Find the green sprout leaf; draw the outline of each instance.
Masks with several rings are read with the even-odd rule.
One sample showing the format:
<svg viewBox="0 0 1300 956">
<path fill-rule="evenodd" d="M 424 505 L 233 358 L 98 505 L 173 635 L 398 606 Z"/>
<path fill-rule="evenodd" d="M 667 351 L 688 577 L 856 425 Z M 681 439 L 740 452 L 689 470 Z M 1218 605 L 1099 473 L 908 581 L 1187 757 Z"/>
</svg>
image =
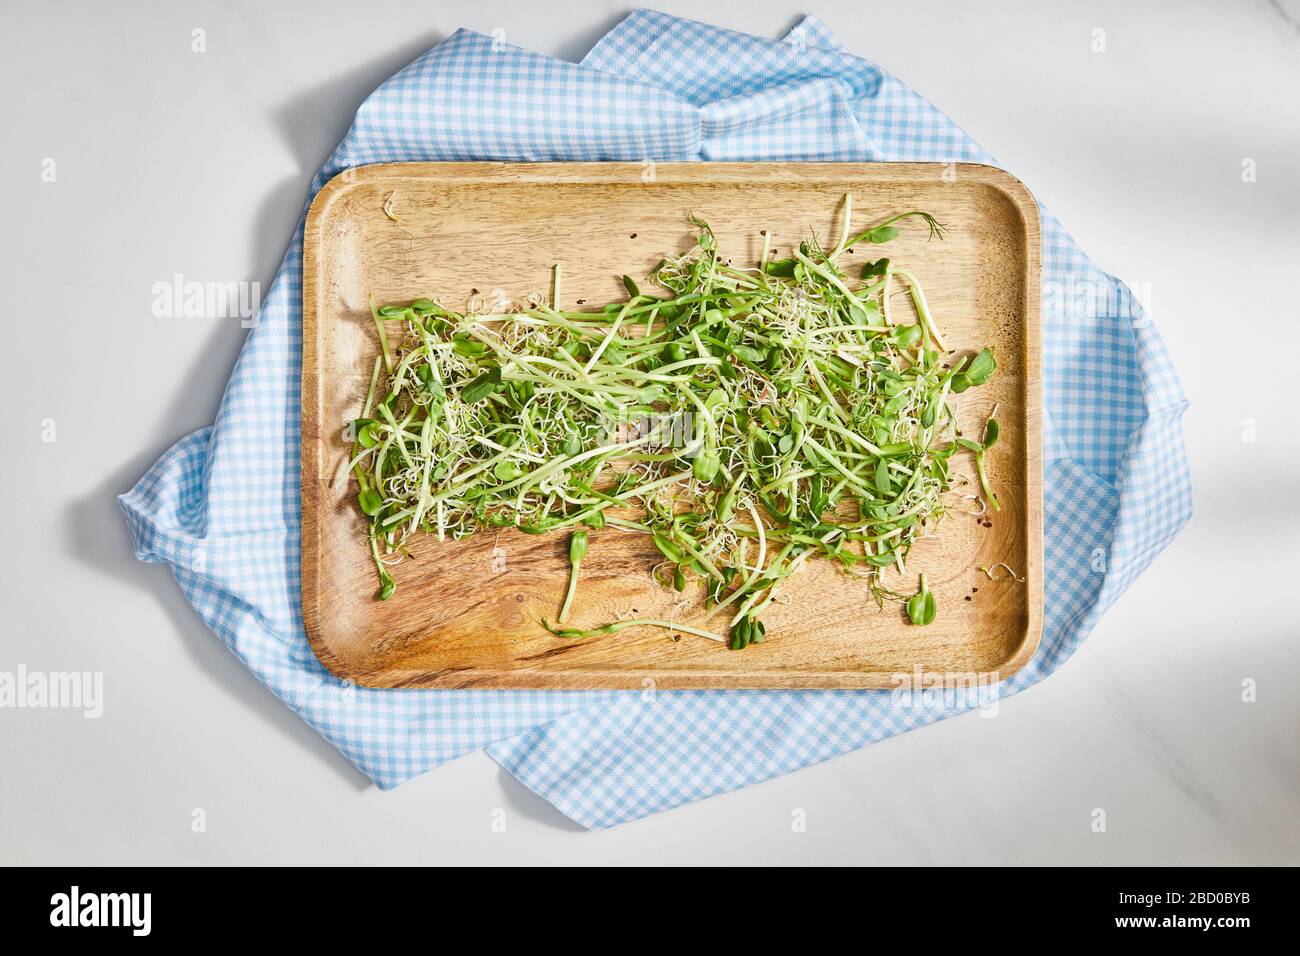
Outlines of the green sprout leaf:
<svg viewBox="0 0 1300 956">
<path fill-rule="evenodd" d="M 483 400 L 501 388 L 502 376 L 500 367 L 496 367 L 480 375 L 464 388 L 461 394 L 462 400 L 468 404 L 474 404 Z"/>
<path fill-rule="evenodd" d="M 928 588 L 926 575 L 922 573 L 919 577 L 919 587 L 917 593 L 908 599 L 906 603 L 906 610 L 908 618 L 913 625 L 922 626 L 930 625 L 935 618 L 937 609 L 935 599 L 932 593 Z"/>
<path fill-rule="evenodd" d="M 991 347 L 980 350 L 965 371 L 965 375 L 971 385 L 981 385 L 985 383 L 997 367 Z"/>
</svg>

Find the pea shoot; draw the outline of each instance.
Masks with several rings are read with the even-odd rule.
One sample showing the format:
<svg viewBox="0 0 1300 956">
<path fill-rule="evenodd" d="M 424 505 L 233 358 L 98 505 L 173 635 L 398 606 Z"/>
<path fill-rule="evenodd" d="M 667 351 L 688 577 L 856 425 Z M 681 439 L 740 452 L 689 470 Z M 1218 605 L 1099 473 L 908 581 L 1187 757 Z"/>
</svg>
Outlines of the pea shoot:
<svg viewBox="0 0 1300 956">
<path fill-rule="evenodd" d="M 987 501 L 994 511 L 1000 511 L 1001 507 L 988 479 L 985 461 L 986 452 L 997 442 L 1000 432 L 1000 427 L 996 418 L 990 417 L 985 424 L 983 442 L 978 442 L 963 438 L 958 438 L 958 444 L 974 453 L 978 480 Z"/>
<path fill-rule="evenodd" d="M 350 461 L 384 600 L 396 590 L 388 567 L 403 557 L 414 535 L 430 534 L 445 542 L 504 527 L 532 535 L 569 531 L 570 580 L 552 633 L 565 639 L 610 634 L 639 625 L 711 638 L 737 651 L 766 640 L 760 616 L 809 558 L 830 558 L 867 583 L 877 601 L 902 600 L 913 623 L 929 624 L 936 611 L 923 574 L 919 593 L 909 599 L 884 586 L 884 574 L 905 572 L 910 546 L 949 513 L 950 459 L 960 449 L 973 451 L 983 495 L 997 509 L 983 461 L 999 434 L 992 416 L 979 443 L 957 434 L 953 398 L 986 382 L 997 368 L 991 349 L 952 359 L 917 276 L 883 256 L 850 273 L 845 258 L 854 245 L 881 249 L 912 223 L 925 223 L 932 238 L 943 238 L 943 227 L 929 212 L 907 211 L 854 231 L 851 198 L 846 196 L 842 233 L 829 251 L 813 235 L 779 255 L 766 233 L 759 263 L 743 268 L 722 255 L 709 224 L 691 216 L 698 233 L 695 248 L 664 260 L 645 280 L 622 277 L 624 297 L 596 308 L 565 308 L 558 264 L 547 296 L 535 294 L 522 303 L 486 303 L 476 294 L 460 312 L 428 298 L 370 307 L 381 345 L 365 406 L 350 428 Z M 590 628 L 566 627 L 591 529 L 607 528 L 643 537 L 657 560 L 652 575 L 687 601 L 694 584 L 708 614 L 722 616 L 714 630 L 636 616 Z"/>
<path fill-rule="evenodd" d="M 929 625 L 935 619 L 937 611 L 936 602 L 932 592 L 928 589 L 927 575 L 923 573 L 919 575 L 918 591 L 906 601 L 905 607 L 908 618 L 913 625 L 922 626 Z"/>
<path fill-rule="evenodd" d="M 568 588 L 562 605 L 557 618 L 558 623 L 565 623 L 576 591 L 580 565 L 587 552 L 588 546 L 588 533 L 580 530 L 573 533 L 570 538 L 569 549 L 570 572 Z"/>
<path fill-rule="evenodd" d="M 734 624 L 731 628 L 728 646 L 730 650 L 742 650 L 752 644 L 759 644 L 765 641 L 765 625 L 752 615 L 746 615 Z"/>
<path fill-rule="evenodd" d="M 543 626 L 557 637 L 568 638 L 582 638 L 616 633 L 628 627 L 643 626 L 650 626 L 672 631 L 678 631 L 710 639 L 720 643 L 726 643 L 727 639 L 720 635 L 709 631 L 664 620 L 643 618 L 634 618 L 587 629 L 567 629 L 554 627 L 544 620 L 542 622 Z"/>
</svg>

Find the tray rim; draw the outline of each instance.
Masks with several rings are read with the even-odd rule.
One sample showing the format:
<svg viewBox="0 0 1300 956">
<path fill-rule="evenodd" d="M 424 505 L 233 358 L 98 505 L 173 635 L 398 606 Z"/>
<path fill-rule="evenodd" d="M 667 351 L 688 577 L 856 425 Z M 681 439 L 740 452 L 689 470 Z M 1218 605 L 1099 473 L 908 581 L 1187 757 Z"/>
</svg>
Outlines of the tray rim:
<svg viewBox="0 0 1300 956">
<path fill-rule="evenodd" d="M 305 219 L 302 254 L 300 424 L 300 603 L 304 629 L 315 657 L 335 676 L 364 687 L 419 689 L 637 689 L 648 680 L 667 689 L 891 689 L 899 686 L 897 671 L 760 671 L 639 668 L 624 670 L 527 670 L 484 667 L 434 672 L 358 671 L 339 659 L 320 636 L 321 535 L 318 508 L 308 511 L 309 493 L 320 489 L 319 440 L 324 383 L 319 367 L 324 329 L 318 321 L 318 277 L 314 258 L 330 208 L 348 190 L 358 185 L 403 180 L 411 176 L 452 175 L 458 184 L 490 184 L 503 181 L 578 184 L 624 183 L 632 173 L 639 178 L 643 163 L 616 161 L 535 163 L 491 162 L 405 162 L 368 164 L 343 170 L 325 183 L 310 203 Z M 1013 652 L 992 672 L 994 682 L 1004 681 L 1029 663 L 1041 642 L 1043 622 L 1042 361 L 1041 350 L 1041 224 L 1038 203 L 1018 177 L 998 167 L 982 163 L 909 162 L 656 162 L 656 184 L 777 182 L 794 180 L 801 184 L 838 182 L 849 169 L 863 177 L 905 182 L 935 182 L 936 171 L 951 168 L 962 179 L 1000 191 L 1019 215 L 1025 238 L 1024 303 L 1024 379 L 1026 532 L 1028 615 L 1024 634 Z"/>
</svg>

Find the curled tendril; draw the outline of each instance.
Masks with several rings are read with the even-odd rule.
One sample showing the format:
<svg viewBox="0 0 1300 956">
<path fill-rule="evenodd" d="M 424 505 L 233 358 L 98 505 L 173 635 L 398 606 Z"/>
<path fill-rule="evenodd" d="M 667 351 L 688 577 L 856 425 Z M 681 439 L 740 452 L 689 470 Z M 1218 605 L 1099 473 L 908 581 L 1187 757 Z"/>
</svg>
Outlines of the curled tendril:
<svg viewBox="0 0 1300 956">
<path fill-rule="evenodd" d="M 1018 583 L 1024 583 L 1026 579 L 1016 573 L 1012 567 L 1003 561 L 995 564 L 986 566 L 980 566 L 979 570 L 983 572 L 989 579 L 995 581 L 1000 580 L 1004 580 L 1008 578 Z M 1006 573 L 1005 577 L 998 577 L 996 572 L 1004 569 Z"/>
</svg>

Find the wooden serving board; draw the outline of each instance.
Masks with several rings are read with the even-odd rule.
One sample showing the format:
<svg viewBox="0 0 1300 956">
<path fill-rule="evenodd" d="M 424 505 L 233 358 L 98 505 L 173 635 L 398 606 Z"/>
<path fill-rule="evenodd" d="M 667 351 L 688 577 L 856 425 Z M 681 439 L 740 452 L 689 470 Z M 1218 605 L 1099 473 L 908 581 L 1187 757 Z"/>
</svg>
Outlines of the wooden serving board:
<svg viewBox="0 0 1300 956">
<path fill-rule="evenodd" d="M 365 686 L 447 688 L 669 688 L 885 688 L 915 674 L 1004 678 L 1028 662 L 1038 644 L 1042 618 L 1042 530 L 1039 317 L 1039 222 L 1036 203 L 1018 180 L 992 167 L 958 164 L 449 164 L 382 164 L 348 171 L 325 185 L 308 211 L 304 246 L 302 413 L 302 611 L 312 648 L 331 672 Z M 706 639 L 641 627 L 582 641 L 555 638 L 538 621 L 554 618 L 567 581 L 567 534 L 482 533 L 461 542 L 418 541 L 393 574 L 399 588 L 391 600 L 381 603 L 341 432 L 362 408 L 379 342 L 366 303 L 371 293 L 382 303 L 428 296 L 461 311 L 473 290 L 517 298 L 549 290 L 552 264 L 563 263 L 563 305 L 594 307 L 625 296 L 620 276 L 643 277 L 666 255 L 689 250 L 696 236 L 686 217 L 693 211 L 713 225 L 723 254 L 746 266 L 757 261 L 765 228 L 781 256 L 810 232 L 838 238 L 845 192 L 853 193 L 853 224 L 859 229 L 905 210 L 927 209 L 948 227 L 944 241 L 931 241 L 919 220 L 904 221 L 901 236 L 886 247 L 857 248 L 847 262 L 886 255 L 918 276 L 950 349 L 995 348 L 999 368 L 989 383 L 956 397 L 961 425 L 974 436 L 996 402 L 1002 434 L 987 463 L 1003 510 L 981 519 L 954 513 L 911 552 L 906 579 L 887 572 L 886 584 L 910 594 L 924 570 L 940 607 L 933 625 L 911 626 L 896 602 L 878 610 L 864 581 L 848 577 L 828 560 L 811 559 L 764 613 L 768 641 L 737 652 Z M 725 631 L 725 617 L 706 618 L 697 596 L 686 609 L 648 573 L 659 558 L 649 541 L 611 528 L 592 533 L 570 626 L 591 627 L 634 613 Z M 990 580 L 978 567 L 1007 563 L 1024 580 Z M 952 471 L 974 477 L 971 455 L 957 455 Z M 912 321 L 907 295 L 895 294 L 897 313 Z"/>
</svg>

